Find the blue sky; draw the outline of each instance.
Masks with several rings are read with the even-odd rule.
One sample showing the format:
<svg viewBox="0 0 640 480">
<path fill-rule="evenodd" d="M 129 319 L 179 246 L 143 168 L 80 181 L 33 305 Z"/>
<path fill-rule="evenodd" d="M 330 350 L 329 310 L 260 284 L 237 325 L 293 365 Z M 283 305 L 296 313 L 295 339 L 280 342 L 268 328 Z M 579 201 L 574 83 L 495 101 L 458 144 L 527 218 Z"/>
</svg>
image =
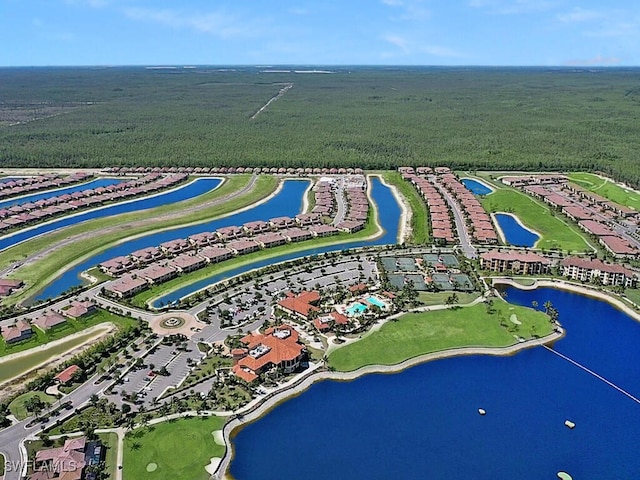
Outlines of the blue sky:
<svg viewBox="0 0 640 480">
<path fill-rule="evenodd" d="M 60 65 L 93 65 L 232 64 L 273 65 L 277 64 L 374 65 L 541 65 L 640 66 L 640 0 L 234 0 L 0 0 L 0 66 Z"/>
</svg>

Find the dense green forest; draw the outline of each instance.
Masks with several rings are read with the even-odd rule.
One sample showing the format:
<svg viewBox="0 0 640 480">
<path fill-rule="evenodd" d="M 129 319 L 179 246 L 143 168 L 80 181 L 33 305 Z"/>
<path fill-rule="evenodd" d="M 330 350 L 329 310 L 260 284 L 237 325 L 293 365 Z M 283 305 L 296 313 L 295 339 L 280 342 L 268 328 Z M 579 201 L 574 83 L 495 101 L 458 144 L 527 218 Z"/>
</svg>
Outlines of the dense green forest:
<svg viewBox="0 0 640 480">
<path fill-rule="evenodd" d="M 498 68 L 391 68 L 377 67 L 329 68 L 333 73 L 266 72 L 257 67 L 152 69 L 141 67 L 114 68 L 0 68 L 0 160 L 3 166 L 72 166 L 79 167 L 119 165 L 331 167 L 336 166 L 384 169 L 402 165 L 444 165 L 467 169 L 582 170 L 603 172 L 636 186 L 640 185 L 640 69 Z M 252 116 L 289 82 L 294 86 L 252 120 Z"/>
</svg>

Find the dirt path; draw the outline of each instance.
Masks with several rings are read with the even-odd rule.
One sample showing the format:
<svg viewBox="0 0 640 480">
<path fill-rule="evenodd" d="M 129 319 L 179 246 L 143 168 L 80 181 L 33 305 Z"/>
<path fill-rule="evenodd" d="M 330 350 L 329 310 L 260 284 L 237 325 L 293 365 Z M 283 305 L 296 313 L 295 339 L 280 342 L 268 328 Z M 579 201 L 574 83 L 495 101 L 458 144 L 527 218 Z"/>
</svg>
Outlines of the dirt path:
<svg viewBox="0 0 640 480">
<path fill-rule="evenodd" d="M 293 83 L 287 83 L 289 84 L 285 84 L 285 86 L 281 88 L 277 95 L 273 97 L 264 105 L 252 116 L 251 115 L 250 120 L 253 120 L 269 106 L 269 105 L 277 100 L 285 94 L 289 90 L 293 87 Z"/>
</svg>

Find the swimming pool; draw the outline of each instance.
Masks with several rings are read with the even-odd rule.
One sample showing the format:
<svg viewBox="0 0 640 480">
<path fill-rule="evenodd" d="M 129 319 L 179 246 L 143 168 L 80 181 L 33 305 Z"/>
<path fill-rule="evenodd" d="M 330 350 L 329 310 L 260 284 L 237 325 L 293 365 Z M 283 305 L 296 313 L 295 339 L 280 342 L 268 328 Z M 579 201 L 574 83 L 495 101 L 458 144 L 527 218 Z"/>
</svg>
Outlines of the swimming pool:
<svg viewBox="0 0 640 480">
<path fill-rule="evenodd" d="M 366 299 L 367 302 L 373 305 L 375 305 L 381 308 L 383 308 L 386 306 L 385 303 L 384 303 L 377 298 L 372 296 Z"/>
<path fill-rule="evenodd" d="M 352 316 L 363 313 L 367 308 L 365 305 L 358 302 L 357 302 L 352 305 L 346 309 L 346 313 L 350 316 Z"/>
</svg>

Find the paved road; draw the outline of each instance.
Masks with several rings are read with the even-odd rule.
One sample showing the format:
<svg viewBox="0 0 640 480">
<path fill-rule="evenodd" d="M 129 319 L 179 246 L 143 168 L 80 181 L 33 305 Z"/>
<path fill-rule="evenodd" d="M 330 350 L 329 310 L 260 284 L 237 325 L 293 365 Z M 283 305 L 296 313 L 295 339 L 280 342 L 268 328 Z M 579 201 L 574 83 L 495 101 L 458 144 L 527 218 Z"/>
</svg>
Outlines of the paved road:
<svg viewBox="0 0 640 480">
<path fill-rule="evenodd" d="M 14 264 L 0 270 L 0 277 L 12 272 L 19 270 L 22 266 L 27 265 L 46 257 L 55 251 L 65 246 L 82 240 L 90 237 L 106 235 L 117 231 L 126 230 L 130 228 L 147 225 L 152 226 L 159 222 L 173 219 L 180 218 L 190 213 L 201 211 L 228 201 L 236 197 L 243 195 L 253 189 L 259 175 L 253 174 L 248 184 L 240 190 L 202 204 L 178 211 L 133 222 L 129 222 L 71 236 L 59 242 L 50 245 L 46 248 L 37 252 L 32 253 L 18 264 Z"/>
<path fill-rule="evenodd" d="M 114 384 L 116 380 L 102 382 L 98 384 L 95 383 L 103 373 L 98 373 L 61 400 L 64 402 L 71 401 L 72 409 L 65 410 L 58 416 L 51 419 L 45 423 L 29 427 L 27 425 L 31 419 L 26 419 L 0 431 L 0 451 L 6 456 L 7 464 L 11 463 L 12 466 L 23 465 L 26 460 L 20 446 L 24 438 L 36 436 L 42 431 L 50 427 L 58 420 L 63 420 L 75 414 L 75 410 L 85 405 L 93 394 L 101 395 L 110 385 Z M 4 480 L 17 480 L 21 479 L 21 474 L 13 468 L 7 468 Z M 134 360 L 147 354 L 149 350 L 161 342 L 157 341 L 152 347 L 133 353 Z M 122 374 L 126 374 L 127 369 Z"/>
<path fill-rule="evenodd" d="M 337 207 L 335 216 L 332 222 L 332 225 L 337 225 L 344 220 L 346 214 L 348 209 L 348 204 L 347 206 L 344 190 L 344 178 L 338 178 L 336 181 L 336 192 L 335 190 L 336 205 Z"/>
<path fill-rule="evenodd" d="M 460 244 L 461 250 L 467 258 L 477 258 L 477 250 L 472 244 L 470 238 L 459 204 L 445 188 L 431 178 L 432 182 L 446 200 L 453 213 Z"/>
</svg>

